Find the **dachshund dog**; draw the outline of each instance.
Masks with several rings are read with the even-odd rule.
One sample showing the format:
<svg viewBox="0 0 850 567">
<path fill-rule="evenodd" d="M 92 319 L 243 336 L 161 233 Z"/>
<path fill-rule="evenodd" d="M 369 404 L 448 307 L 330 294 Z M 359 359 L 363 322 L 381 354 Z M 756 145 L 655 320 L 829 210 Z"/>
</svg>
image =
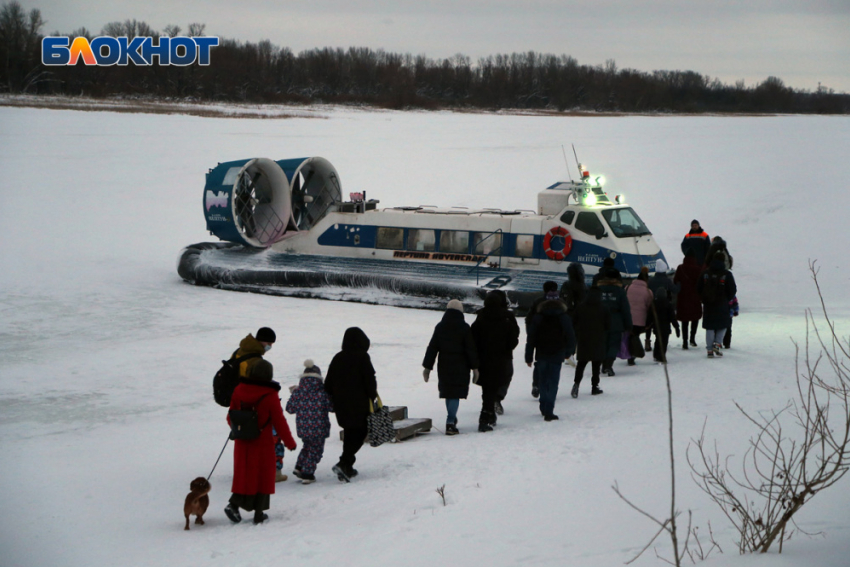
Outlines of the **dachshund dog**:
<svg viewBox="0 0 850 567">
<path fill-rule="evenodd" d="M 186 497 L 184 505 L 184 514 L 186 522 L 184 530 L 190 530 L 189 523 L 189 518 L 191 514 L 196 515 L 196 519 L 195 524 L 204 525 L 203 515 L 206 511 L 209 505 L 209 498 L 207 495 L 211 489 L 210 483 L 203 477 L 198 477 L 191 482 L 190 487 L 191 491 Z"/>
</svg>

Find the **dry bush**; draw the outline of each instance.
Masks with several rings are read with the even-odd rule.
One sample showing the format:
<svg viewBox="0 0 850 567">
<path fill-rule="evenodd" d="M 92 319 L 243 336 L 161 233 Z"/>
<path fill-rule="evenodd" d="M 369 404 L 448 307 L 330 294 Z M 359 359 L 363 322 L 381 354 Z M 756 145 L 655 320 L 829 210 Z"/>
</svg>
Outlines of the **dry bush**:
<svg viewBox="0 0 850 567">
<path fill-rule="evenodd" d="M 794 522 L 794 515 L 818 493 L 832 486 L 841 479 L 850 467 L 850 369 L 848 365 L 850 342 L 839 337 L 829 316 L 817 278 L 818 270 L 812 261 L 809 266 L 820 300 L 826 329 L 819 328 L 810 309 L 806 313 L 806 344 L 802 354 L 796 341 L 796 397 L 779 411 L 752 413 L 735 404 L 755 429 L 748 448 L 734 474 L 730 466 L 731 456 L 721 457 L 716 445 L 710 449 L 706 443 L 704 427 L 700 438 L 693 441 L 696 448 L 695 460 L 691 458 L 689 446 L 688 459 L 694 481 L 716 503 L 738 531 L 740 553 L 768 551 L 776 543 L 781 554 L 783 544 L 798 528 Z M 813 357 L 812 348 L 819 351 Z"/>
</svg>

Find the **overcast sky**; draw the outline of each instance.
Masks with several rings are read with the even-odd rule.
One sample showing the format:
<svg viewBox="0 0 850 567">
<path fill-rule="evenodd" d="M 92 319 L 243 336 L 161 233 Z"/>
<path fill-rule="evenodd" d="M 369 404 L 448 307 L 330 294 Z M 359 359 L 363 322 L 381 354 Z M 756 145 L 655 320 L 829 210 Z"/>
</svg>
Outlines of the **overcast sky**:
<svg viewBox="0 0 850 567">
<path fill-rule="evenodd" d="M 642 70 L 692 70 L 730 84 L 742 79 L 751 87 L 773 74 L 794 88 L 814 90 L 820 83 L 837 91 L 850 92 L 850 0 L 529 0 L 524 2 L 497 0 L 309 0 L 243 0 L 18 0 L 26 9 L 39 8 L 47 23 L 43 31 L 68 33 L 83 26 L 96 33 L 108 22 L 129 19 L 143 20 L 159 31 L 171 23 L 186 29 L 188 22 L 205 22 L 207 34 L 255 42 L 264 39 L 297 52 L 318 47 L 361 47 L 440 58 L 462 53 L 476 60 L 489 54 L 529 51 L 572 55 L 580 64 L 599 65 L 612 58 L 618 67 Z"/>
</svg>

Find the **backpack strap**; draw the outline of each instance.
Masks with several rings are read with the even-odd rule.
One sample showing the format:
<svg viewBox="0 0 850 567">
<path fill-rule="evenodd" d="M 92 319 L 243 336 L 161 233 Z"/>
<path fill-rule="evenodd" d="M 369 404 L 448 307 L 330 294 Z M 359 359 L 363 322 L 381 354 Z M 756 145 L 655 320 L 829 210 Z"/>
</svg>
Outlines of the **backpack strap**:
<svg viewBox="0 0 850 567">
<path fill-rule="evenodd" d="M 231 356 L 231 361 L 235 363 L 238 366 L 243 362 L 252 358 L 261 357 L 263 356 L 258 353 L 249 353 L 240 357 L 235 357 L 237 351 Z"/>
<path fill-rule="evenodd" d="M 269 393 L 262 395 L 253 405 L 252 411 L 256 412 L 261 402 Z M 260 427 L 260 431 L 262 431 L 271 421 L 271 416 L 270 416 L 266 423 L 262 426 Z M 241 408 L 244 409 L 244 407 Z"/>
</svg>

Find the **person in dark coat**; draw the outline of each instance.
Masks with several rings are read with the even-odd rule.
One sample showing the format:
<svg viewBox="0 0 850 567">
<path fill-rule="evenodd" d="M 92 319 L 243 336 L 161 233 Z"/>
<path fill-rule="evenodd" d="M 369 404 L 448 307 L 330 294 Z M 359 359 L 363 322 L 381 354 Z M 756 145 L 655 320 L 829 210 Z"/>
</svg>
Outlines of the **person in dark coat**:
<svg viewBox="0 0 850 567">
<path fill-rule="evenodd" d="M 232 495 L 224 512 L 233 523 L 241 522 L 240 508 L 254 512 L 254 524 L 260 524 L 269 518 L 264 511 L 269 509 L 270 495 L 275 493 L 275 455 L 272 425 L 289 450 L 295 450 L 296 446 L 283 413 L 278 395 L 281 385 L 273 380 L 273 366 L 267 361 L 260 359 L 252 366 L 250 377 L 242 379 L 234 390 L 231 400 L 230 410 L 255 409 L 261 429 L 259 437 L 249 440 L 236 438 L 234 445 Z M 226 419 L 230 425 L 230 416 Z"/>
<path fill-rule="evenodd" d="M 609 279 L 615 279 L 619 281 L 622 281 L 621 273 L 615 268 L 615 260 L 609 256 L 605 258 L 597 274 L 592 277 L 592 286 L 597 286 L 600 279 L 604 278 Z"/>
<path fill-rule="evenodd" d="M 577 362 L 574 381 L 571 396 L 577 398 L 584 371 L 588 363 L 591 362 L 592 374 L 591 380 L 592 388 L 591 394 L 596 395 L 604 393 L 599 387 L 600 381 L 600 370 L 607 351 L 607 337 L 611 322 L 611 317 L 608 308 L 602 304 L 602 293 L 599 288 L 593 287 L 588 290 L 585 300 L 577 307 L 575 317 L 573 321 L 577 342 L 576 358 Z"/>
<path fill-rule="evenodd" d="M 315 482 L 315 471 L 323 456 L 325 441 L 330 435 L 330 427 L 329 412 L 334 412 L 330 398 L 325 390 L 320 368 L 309 358 L 304 362 L 305 369 L 300 378 L 299 385 L 293 389 L 285 408 L 287 413 L 296 414 L 296 433 L 302 441 L 302 448 L 297 460 L 293 475 L 301 480 L 303 485 Z"/>
<path fill-rule="evenodd" d="M 546 281 L 543 285 L 543 295 L 535 299 L 525 317 L 525 328 L 527 336 L 531 320 L 537 312 L 539 305 L 548 299 L 558 296 L 558 287 L 556 282 L 552 281 Z M 532 389 L 531 394 L 533 398 L 538 398 L 539 394 L 537 367 L 535 365 L 532 375 Z"/>
<path fill-rule="evenodd" d="M 572 318 L 575 314 L 577 306 L 583 301 L 587 293 L 587 289 L 584 270 L 581 264 L 574 262 L 567 267 L 568 278 L 561 287 L 560 297 L 567 307 L 567 314 Z"/>
<path fill-rule="evenodd" d="M 739 305 L 737 297 L 733 297 L 733 299 L 729 301 L 730 312 L 730 316 L 729 325 L 723 338 L 723 349 L 730 349 L 731 347 L 732 324 L 734 320 L 739 314 Z"/>
<path fill-rule="evenodd" d="M 677 267 L 673 281 L 680 287 L 676 302 L 676 319 L 682 322 L 682 331 L 683 349 L 688 350 L 688 342 L 690 339 L 690 346 L 697 347 L 695 340 L 697 329 L 697 323 L 702 317 L 702 304 L 697 289 L 697 285 L 702 269 L 696 260 L 694 250 L 688 250 L 682 263 Z"/>
<path fill-rule="evenodd" d="M 621 280 L 616 278 L 614 272 L 617 270 L 609 270 L 606 275 L 597 282 L 597 286 L 602 293 L 601 301 L 609 310 L 611 321 L 608 333 L 606 356 L 601 371 L 609 376 L 614 376 L 613 363 L 619 351 L 624 332 L 632 330 L 631 308 L 626 293 L 623 288 Z"/>
<path fill-rule="evenodd" d="M 654 298 L 658 289 L 665 289 L 668 299 L 675 309 L 675 301 L 679 291 L 679 288 L 675 282 L 671 280 L 668 274 L 669 267 L 663 259 L 659 259 L 656 263 L 655 268 L 655 274 L 648 280 L 648 287 Z M 656 326 L 652 325 L 647 328 L 646 349 L 647 353 L 652 348 L 650 344 L 650 336 L 653 332 L 657 333 Z"/>
<path fill-rule="evenodd" d="M 731 324 L 731 319 L 729 303 L 736 295 L 737 289 L 735 281 L 731 272 L 725 268 L 723 254 L 717 253 L 711 262 L 708 269 L 703 272 L 698 281 L 697 288 L 703 304 L 703 321 L 702 326 L 706 331 L 706 348 L 708 357 L 722 356 L 721 347 L 726 330 Z"/>
<path fill-rule="evenodd" d="M 330 364 L 326 377 L 324 387 L 334 408 L 338 424 L 343 430 L 343 451 L 338 463 L 332 467 L 333 472 L 343 481 L 349 481 L 359 473 L 353 468 L 358 450 L 362 447 L 367 435 L 367 418 L 370 413 L 370 402 L 378 397 L 376 378 L 369 354 L 370 341 L 360 327 L 350 327 L 345 331 L 341 351 L 335 355 Z"/>
<path fill-rule="evenodd" d="M 470 327 L 464 320 L 463 305 L 459 300 L 454 299 L 448 302 L 446 311 L 440 323 L 436 324 L 423 361 L 423 378 L 427 383 L 436 360 L 437 365 L 439 397 L 445 400 L 447 410 L 446 435 L 457 435 L 457 411 L 459 407 L 459 400 L 468 398 L 470 370 L 476 383 L 479 376 L 479 358 Z"/>
<path fill-rule="evenodd" d="M 480 363 L 478 384 L 482 389 L 482 408 L 479 420 L 479 431 L 491 431 L 497 419 L 497 414 L 501 414 L 501 403 L 505 398 L 513 373 L 512 353 L 518 344 L 520 331 L 514 314 L 508 309 L 507 298 L 502 290 L 492 290 L 486 295 L 483 308 L 479 310 L 471 328 Z"/>
<path fill-rule="evenodd" d="M 656 362 L 666 362 L 666 355 L 669 338 L 671 331 L 671 324 L 675 329 L 677 337 L 680 336 L 680 328 L 677 321 L 673 304 L 667 291 L 664 287 L 658 287 L 654 293 L 654 303 L 653 307 L 655 323 L 656 342 L 653 351 L 653 357 Z"/>
<path fill-rule="evenodd" d="M 712 243 L 706 256 L 704 268 L 707 268 L 710 259 L 714 258 L 717 253 L 721 253 L 724 258 L 724 265 L 726 270 L 731 270 L 733 265 L 733 257 L 729 254 L 726 241 L 721 236 L 716 236 L 712 238 Z"/>
<path fill-rule="evenodd" d="M 709 249 L 711 245 L 711 241 L 708 235 L 702 228 L 698 220 L 694 219 L 691 224 L 691 229 L 685 236 L 681 244 L 681 249 L 683 254 L 687 254 L 688 249 L 693 250 L 697 263 L 702 265 L 706 258 Z"/>
<path fill-rule="evenodd" d="M 536 360 L 540 393 L 539 406 L 545 421 L 557 420 L 558 416 L 553 413 L 559 384 L 561 370 L 564 360 L 575 352 L 576 340 L 571 321 L 566 312 L 566 306 L 557 297 L 541 303 L 530 324 L 525 351 L 525 361 L 530 368 Z"/>
</svg>

